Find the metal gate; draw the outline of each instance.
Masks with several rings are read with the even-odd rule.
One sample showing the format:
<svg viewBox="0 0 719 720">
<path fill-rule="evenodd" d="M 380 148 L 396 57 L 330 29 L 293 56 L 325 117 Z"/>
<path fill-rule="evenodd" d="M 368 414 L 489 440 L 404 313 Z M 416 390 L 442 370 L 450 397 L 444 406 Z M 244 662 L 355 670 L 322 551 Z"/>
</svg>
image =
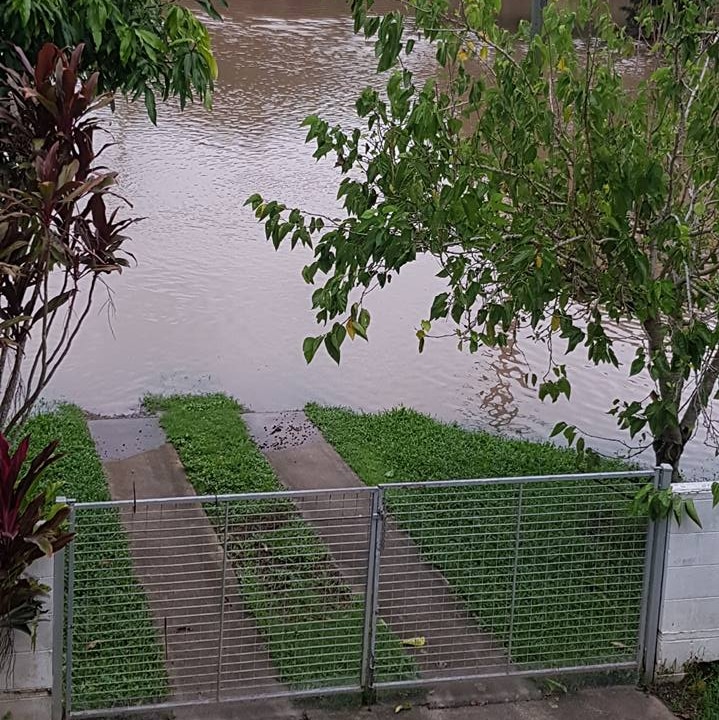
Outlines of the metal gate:
<svg viewBox="0 0 719 720">
<path fill-rule="evenodd" d="M 652 479 L 664 488 L 670 477 L 666 471 L 404 483 L 362 488 L 70 504 L 75 540 L 66 551 L 64 704 L 69 718 L 100 717 L 111 711 L 157 709 L 262 698 L 362 691 L 369 701 L 376 689 L 417 686 L 450 680 L 512 676 L 532 676 L 653 667 L 658 616 L 652 586 L 661 583 L 662 528 L 630 514 L 627 506 L 639 487 Z"/>
</svg>

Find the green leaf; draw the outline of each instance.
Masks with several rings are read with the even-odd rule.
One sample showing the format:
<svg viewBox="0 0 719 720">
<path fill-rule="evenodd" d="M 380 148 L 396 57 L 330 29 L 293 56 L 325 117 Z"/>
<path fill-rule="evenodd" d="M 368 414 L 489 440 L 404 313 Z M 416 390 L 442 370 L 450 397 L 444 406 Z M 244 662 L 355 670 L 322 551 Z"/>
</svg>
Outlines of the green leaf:
<svg viewBox="0 0 719 720">
<path fill-rule="evenodd" d="M 155 50 L 159 52 L 164 51 L 164 44 L 161 38 L 155 33 L 143 28 L 137 28 L 136 33 L 146 47 L 146 50 Z M 149 57 L 153 58 L 152 53 Z"/>
<path fill-rule="evenodd" d="M 367 330 L 370 324 L 371 318 L 369 311 L 364 308 L 360 311 L 358 321 L 364 330 Z"/>
<path fill-rule="evenodd" d="M 144 99 L 146 110 L 151 121 L 155 126 L 157 123 L 157 117 L 156 102 L 154 93 L 149 87 L 145 87 L 144 94 Z"/>
<path fill-rule="evenodd" d="M 366 341 L 368 341 L 368 337 L 365 328 L 356 320 L 353 324 L 354 333 Z"/>
<path fill-rule="evenodd" d="M 325 336 L 324 341 L 326 349 L 331 358 L 339 365 L 340 363 L 340 350 L 336 343 L 334 336 L 330 333 Z"/>
<path fill-rule="evenodd" d="M 644 350 L 640 348 L 637 352 L 635 357 L 631 365 L 630 370 L 630 376 L 638 375 L 644 368 L 646 363 L 646 359 L 645 355 Z"/>
<path fill-rule="evenodd" d="M 700 528 L 702 528 L 702 524 L 700 519 L 695 505 L 693 499 L 689 498 L 684 501 L 684 506 L 686 513 L 691 520 Z"/>
<path fill-rule="evenodd" d="M 711 489 L 713 500 L 713 507 L 719 506 L 719 482 L 713 482 Z"/>
<path fill-rule="evenodd" d="M 31 12 L 31 0 L 19 0 L 19 9 L 22 22 L 25 25 L 27 25 L 29 21 Z"/>
<path fill-rule="evenodd" d="M 278 247 L 281 242 L 294 227 L 292 223 L 286 222 L 278 226 L 275 242 L 276 242 L 275 247 Z"/>
<path fill-rule="evenodd" d="M 561 377 L 556 383 L 559 394 L 564 394 L 568 400 L 570 399 L 571 391 L 571 385 L 569 381 L 566 377 Z"/>
<path fill-rule="evenodd" d="M 671 488 L 660 492 L 657 494 L 658 502 L 665 512 L 667 514 L 673 502 Z"/>
<path fill-rule="evenodd" d="M 678 495 L 672 494 L 671 501 L 671 508 L 675 518 L 678 525 L 681 525 L 683 514 L 685 507 L 681 497 Z"/>
<path fill-rule="evenodd" d="M 337 348 L 341 347 L 342 344 L 347 334 L 345 326 L 339 323 L 335 323 L 332 329 L 331 334 L 333 337 Z"/>
<path fill-rule="evenodd" d="M 434 299 L 431 307 L 430 316 L 430 320 L 446 317 L 447 313 L 447 301 L 449 297 L 448 293 L 444 292 L 437 295 Z"/>
<path fill-rule="evenodd" d="M 303 342 L 303 352 L 305 359 L 308 364 L 312 361 L 323 340 L 323 336 L 311 337 L 311 336 L 305 338 Z"/>
<path fill-rule="evenodd" d="M 212 19 L 219 21 L 223 19 L 219 12 L 216 9 L 211 1 L 212 0 L 197 0 L 198 3 Z"/>
<path fill-rule="evenodd" d="M 117 26 L 117 33 L 120 40 L 120 61 L 124 64 L 129 60 L 132 50 L 133 32 L 125 25 Z"/>
<path fill-rule="evenodd" d="M 567 422 L 560 421 L 555 425 L 550 434 L 549 437 L 554 437 L 558 435 L 564 431 L 568 426 Z"/>
</svg>

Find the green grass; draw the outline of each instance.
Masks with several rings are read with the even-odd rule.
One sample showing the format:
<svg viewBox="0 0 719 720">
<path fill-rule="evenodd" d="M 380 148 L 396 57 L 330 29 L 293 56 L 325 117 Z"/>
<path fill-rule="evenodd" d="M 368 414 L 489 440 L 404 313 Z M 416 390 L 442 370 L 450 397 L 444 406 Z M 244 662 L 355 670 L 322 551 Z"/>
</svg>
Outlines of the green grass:
<svg viewBox="0 0 719 720">
<path fill-rule="evenodd" d="M 702 714 L 699 720 L 715 720 L 719 719 L 719 670 L 715 670 L 712 676 L 707 683 L 707 689 L 702 702 Z"/>
<path fill-rule="evenodd" d="M 689 720 L 719 720 L 719 663 L 694 663 L 684 667 L 685 675 L 679 682 L 666 682 L 656 685 L 653 691 L 680 717 Z"/>
<path fill-rule="evenodd" d="M 271 658 L 283 681 L 294 687 L 319 687 L 332 684 L 357 684 L 363 621 L 363 602 L 344 582 L 325 546 L 308 523 L 304 521 L 290 501 L 272 499 L 230 504 L 230 550 L 245 601 L 264 635 Z M 176 448 L 191 483 L 199 494 L 276 491 L 282 488 L 274 472 L 249 436 L 241 416 L 241 406 L 226 396 L 218 394 L 203 396 L 148 397 L 145 406 L 160 415 L 160 421 L 170 441 Z M 379 671 L 390 678 L 409 677 L 414 671 L 414 663 L 385 627 L 377 635 L 385 662 Z M 210 504 L 204 508 L 215 522 L 221 510 Z"/>
<path fill-rule="evenodd" d="M 502 641 L 514 664 L 551 667 L 633 660 L 635 654 L 643 573 L 644 523 L 628 514 L 629 501 L 640 484 L 629 479 L 611 482 L 526 484 L 514 484 L 437 489 L 387 490 L 385 503 L 397 522 L 414 538 L 425 558 L 436 566 L 466 603 L 482 627 L 493 632 Z M 378 414 L 359 414 L 348 410 L 308 405 L 305 411 L 358 475 L 369 485 L 402 481 L 522 476 L 627 469 L 620 462 L 580 458 L 575 452 L 550 445 L 511 440 L 442 423 L 405 408 Z M 521 494 L 522 514 L 517 517 Z"/>
<path fill-rule="evenodd" d="M 73 667 L 73 709 L 79 710 L 158 701 L 167 694 L 167 679 L 164 665 L 144 593 L 134 576 L 126 538 L 115 510 L 77 512 L 77 537 L 74 543 L 76 576 L 74 598 Z M 31 452 L 36 452 L 54 439 L 59 439 L 63 458 L 49 468 L 43 478 L 46 485 L 52 487 L 53 492 L 81 501 L 102 501 L 110 499 L 106 480 L 83 414 L 79 408 L 66 404 L 31 418 L 22 429 L 22 434 L 32 435 Z M 99 548 L 95 537 L 82 531 L 100 523 L 102 527 L 103 546 Z M 118 612 L 118 586 L 124 588 L 121 601 L 122 611 Z"/>
<path fill-rule="evenodd" d="M 148 396 L 143 401 L 147 410 L 159 414 L 161 425 L 178 453 L 188 476 L 198 494 L 227 494 L 245 492 L 259 492 L 279 490 L 280 486 L 274 472 L 250 437 L 240 416 L 241 408 L 233 399 L 221 394 L 203 396 L 181 395 L 164 397 L 158 396 Z"/>
<path fill-rule="evenodd" d="M 574 451 L 557 447 L 551 444 L 508 439 L 487 433 L 469 431 L 457 425 L 445 424 L 412 410 L 402 408 L 375 414 L 360 414 L 344 408 L 323 407 L 310 403 L 305 409 L 311 420 L 317 424 L 326 438 L 368 485 L 374 485 L 399 480 L 408 481 L 519 476 L 601 470 L 624 470 L 627 466 L 618 460 L 590 461 L 581 460 Z"/>
<path fill-rule="evenodd" d="M 102 501 L 110 499 L 106 479 L 82 410 L 74 405 L 62 404 L 53 409 L 33 416 L 25 424 L 18 435 L 23 436 L 30 434 L 31 438 L 30 455 L 35 454 L 53 440 L 60 440 L 58 451 L 63 456 L 45 471 L 42 480 L 46 486 L 56 486 L 66 497 L 82 501 Z"/>
</svg>

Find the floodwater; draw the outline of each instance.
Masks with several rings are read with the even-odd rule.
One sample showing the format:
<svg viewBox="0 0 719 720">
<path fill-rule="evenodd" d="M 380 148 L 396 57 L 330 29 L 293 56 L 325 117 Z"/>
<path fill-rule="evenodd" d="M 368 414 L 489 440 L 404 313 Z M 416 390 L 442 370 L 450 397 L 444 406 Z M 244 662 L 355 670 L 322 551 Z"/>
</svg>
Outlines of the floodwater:
<svg viewBox="0 0 719 720">
<path fill-rule="evenodd" d="M 299 271 L 308 258 L 306 251 L 274 251 L 243 201 L 254 192 L 317 212 L 334 213 L 337 175 L 330 161 L 315 163 L 299 123 L 309 113 L 319 113 L 333 121 L 352 124 L 354 97 L 366 84 L 375 83 L 373 48 L 355 35 L 342 0 L 232 0 L 225 23 L 211 23 L 220 73 L 213 109 L 162 107 L 157 128 L 146 119 L 143 106 L 121 104 L 111 121 L 114 144 L 105 162 L 120 173 L 122 191 L 134 204 L 133 214 L 147 218 L 133 228 L 131 248 L 138 265 L 111 279 L 113 309 L 98 305 L 46 395 L 51 399 L 69 399 L 98 414 L 130 412 L 144 393 L 224 390 L 254 410 L 293 409 L 311 400 L 372 410 L 404 404 L 462 424 L 533 438 L 546 438 L 555 421 L 568 420 L 598 438 L 591 443 L 606 453 L 620 452 L 623 438 L 606 412 L 615 396 L 638 398 L 646 394 L 646 387 L 623 371 L 589 365 L 578 352 L 566 360 L 573 383 L 572 402 L 541 403 L 523 381 L 525 372 L 544 372 L 546 348 L 521 337 L 513 349 L 460 353 L 452 340 L 430 342 L 419 356 L 414 332 L 442 284 L 430 259 L 417 262 L 368 303 L 373 315 L 369 344 L 359 340 L 345 348 L 340 368 L 321 352 L 309 368 L 302 357 L 302 338 L 318 332 L 310 304 L 311 287 L 304 284 Z M 712 473 L 713 455 L 699 437 L 687 456 L 687 468 L 697 476 Z M 616 332 L 627 342 L 622 357 L 632 359 L 635 330 L 624 327 Z M 428 50 L 418 47 L 412 61 L 416 70 L 432 67 Z M 530 4 L 517 1 L 504 13 L 508 23 L 516 22 L 518 9 Z"/>
</svg>

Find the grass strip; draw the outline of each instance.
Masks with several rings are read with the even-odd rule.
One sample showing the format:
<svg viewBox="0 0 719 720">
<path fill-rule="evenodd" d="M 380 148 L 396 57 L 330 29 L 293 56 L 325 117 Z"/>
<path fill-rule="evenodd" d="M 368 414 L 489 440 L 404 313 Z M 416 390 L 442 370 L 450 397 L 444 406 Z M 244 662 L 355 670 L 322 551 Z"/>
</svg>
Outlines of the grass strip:
<svg viewBox="0 0 719 720">
<path fill-rule="evenodd" d="M 168 683 L 160 645 L 153 627 L 145 595 L 134 574 L 126 536 L 121 526 L 118 513 L 113 510 L 77 512 L 77 536 L 74 542 L 75 564 L 73 652 L 73 709 L 79 710 L 157 702 L 167 695 Z M 54 494 L 88 502 L 110 500 L 105 476 L 82 411 L 76 406 L 63 404 L 50 411 L 33 416 L 21 430 L 21 435 L 31 434 L 31 454 L 38 451 L 53 440 L 58 439 L 63 457 L 46 471 L 43 478 Z M 121 615 L 114 611 L 118 604 L 117 586 L 123 587 Z M 101 528 L 102 546 L 98 544 L 93 528 Z"/>
<path fill-rule="evenodd" d="M 669 707 L 679 717 L 689 720 L 719 720 L 719 663 L 697 663 L 688 663 L 683 669 L 685 674 L 679 682 L 667 681 L 656 684 L 653 690 Z"/>
<path fill-rule="evenodd" d="M 512 484 L 452 488 L 386 491 L 386 504 L 396 521 L 414 538 L 424 557 L 438 568 L 475 615 L 479 624 L 502 640 L 514 664 L 530 667 L 551 667 L 633 660 L 636 652 L 644 562 L 645 522 L 629 515 L 628 506 L 641 481 L 627 479 L 612 482 Z M 523 476 L 627 469 L 618 461 L 579 457 L 574 451 L 545 444 L 506 439 L 445 424 L 411 410 L 401 409 L 375 414 L 359 414 L 346 409 L 308 405 L 305 412 L 367 485 L 405 481 Z"/>
<path fill-rule="evenodd" d="M 291 501 L 274 499 L 231 504 L 230 551 L 244 599 L 265 638 L 270 655 L 282 680 L 294 688 L 309 688 L 357 683 L 360 669 L 363 617 L 363 599 L 353 592 L 344 581 L 327 549 L 310 524 L 302 518 Z M 159 414 L 162 427 L 177 450 L 188 477 L 198 494 L 212 494 L 275 491 L 283 489 L 271 467 L 249 436 L 241 415 L 241 406 L 224 394 L 201 396 L 148 397 L 145 401 L 146 408 Z M 382 649 L 382 676 L 404 679 L 414 673 L 415 665 L 399 642 L 385 627 L 378 630 L 378 644 Z M 222 510 L 207 506 L 208 515 L 217 523 Z"/>
</svg>

